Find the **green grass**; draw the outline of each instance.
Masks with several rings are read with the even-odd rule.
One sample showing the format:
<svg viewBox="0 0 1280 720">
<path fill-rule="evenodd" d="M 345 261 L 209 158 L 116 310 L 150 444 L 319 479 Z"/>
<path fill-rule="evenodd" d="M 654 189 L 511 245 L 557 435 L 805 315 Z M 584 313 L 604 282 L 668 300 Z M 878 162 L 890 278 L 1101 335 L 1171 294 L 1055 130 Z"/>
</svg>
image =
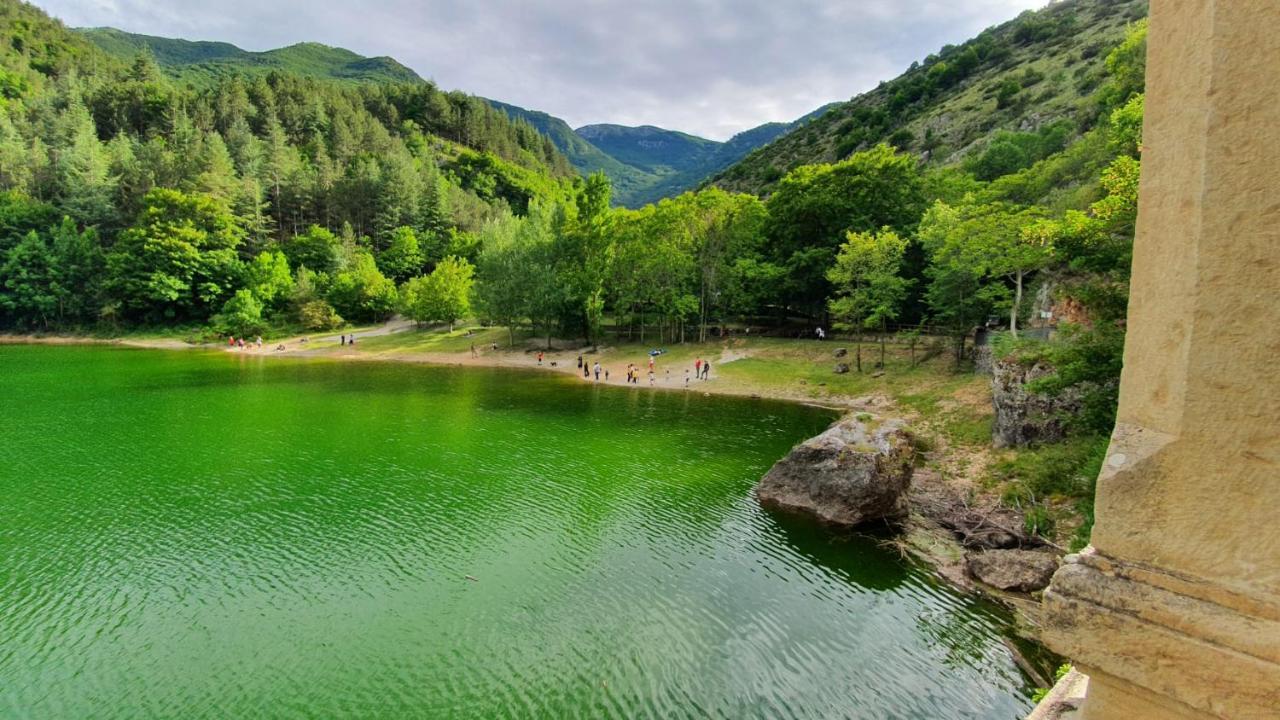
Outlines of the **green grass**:
<svg viewBox="0 0 1280 720">
<path fill-rule="evenodd" d="M 1102 436 L 1089 436 L 1069 439 L 1061 443 L 1030 448 L 1007 450 L 991 465 L 986 483 L 991 490 L 998 492 L 1003 504 L 1026 509 L 1027 530 L 1049 538 L 1063 521 L 1076 526 L 1069 540 L 1071 549 L 1076 550 L 1087 544 L 1093 520 L 1093 502 L 1096 482 L 1109 444 L 1109 438 Z"/>
</svg>

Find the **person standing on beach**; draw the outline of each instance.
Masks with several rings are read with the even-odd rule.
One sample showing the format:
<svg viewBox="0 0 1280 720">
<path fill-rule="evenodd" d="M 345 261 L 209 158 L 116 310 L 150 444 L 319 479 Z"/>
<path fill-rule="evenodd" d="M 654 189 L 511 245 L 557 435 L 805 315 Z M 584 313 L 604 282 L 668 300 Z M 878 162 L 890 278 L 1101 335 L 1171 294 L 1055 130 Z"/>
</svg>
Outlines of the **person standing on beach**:
<svg viewBox="0 0 1280 720">
<path fill-rule="evenodd" d="M 609 380 L 609 370 L 607 369 L 606 368 L 604 372 L 605 376 L 605 382 L 607 383 Z"/>
<path fill-rule="evenodd" d="M 703 362 L 700 357 L 695 362 L 694 373 L 695 377 L 699 377 L 701 373 L 701 369 Z"/>
<path fill-rule="evenodd" d="M 471 356 L 474 358 L 478 358 L 478 355 L 475 344 L 473 342 L 470 347 L 471 352 Z"/>
<path fill-rule="evenodd" d="M 543 357 L 543 353 L 538 351 L 537 356 L 537 363 L 540 367 L 542 365 Z"/>
<path fill-rule="evenodd" d="M 708 361 L 703 363 L 702 372 L 704 381 L 709 379 L 710 366 L 710 362 Z"/>
<path fill-rule="evenodd" d="M 688 388 L 690 380 L 690 374 L 688 369 L 686 367 L 685 372 L 685 385 L 686 389 Z"/>
<path fill-rule="evenodd" d="M 340 336 L 340 346 L 345 346 L 346 344 L 346 335 L 344 334 Z"/>
<path fill-rule="evenodd" d="M 599 383 L 601 371 L 601 366 L 598 361 L 594 365 L 594 371 L 595 381 Z"/>
<path fill-rule="evenodd" d="M 584 379 L 590 379 L 590 370 L 589 363 L 584 362 L 582 366 L 582 371 Z"/>
</svg>

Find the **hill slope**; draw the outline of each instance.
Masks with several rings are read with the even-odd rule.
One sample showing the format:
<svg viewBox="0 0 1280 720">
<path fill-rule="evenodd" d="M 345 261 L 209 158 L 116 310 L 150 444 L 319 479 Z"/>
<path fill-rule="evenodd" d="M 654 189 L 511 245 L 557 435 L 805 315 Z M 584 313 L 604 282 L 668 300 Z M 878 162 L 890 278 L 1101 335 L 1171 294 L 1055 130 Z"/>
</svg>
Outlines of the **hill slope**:
<svg viewBox="0 0 1280 720">
<path fill-rule="evenodd" d="M 931 164 L 956 164 L 982 151 L 999 131 L 1033 131 L 1065 119 L 1074 131 L 1084 131 L 1096 121 L 1096 105 L 1088 99 L 1107 72 L 1099 56 L 1121 41 L 1131 23 L 1146 16 L 1147 0 L 1064 0 L 989 29 L 962 45 L 945 47 L 895 79 L 837 106 L 804 126 L 755 151 L 736 164 L 712 177 L 712 183 L 725 189 L 766 194 L 784 174 L 801 165 L 835 161 L 882 141 L 916 153 Z"/>
<path fill-rule="evenodd" d="M 673 197 L 702 184 L 710 176 L 732 165 L 751 152 L 819 116 L 835 104 L 822 107 L 792 123 L 768 123 L 738 134 L 726 142 L 719 142 L 680 132 L 649 126 L 633 127 L 607 124 L 589 125 L 573 130 L 564 120 L 548 114 L 489 99 L 490 104 L 511 116 L 529 123 L 549 138 L 577 169 L 585 175 L 602 170 L 613 182 L 615 203 L 627 207 L 636 207 L 668 197 Z"/>
<path fill-rule="evenodd" d="M 235 74 L 262 75 L 274 71 L 285 72 L 314 78 L 369 82 L 424 82 L 415 72 L 390 57 L 367 58 L 345 49 L 331 47 L 317 43 L 303 43 L 264 52 L 250 52 L 228 43 L 165 38 L 131 33 L 113 28 L 92 28 L 76 30 L 102 49 L 117 58 L 130 59 L 140 52 L 149 51 L 171 77 L 199 85 L 213 84 L 220 78 Z"/>
</svg>

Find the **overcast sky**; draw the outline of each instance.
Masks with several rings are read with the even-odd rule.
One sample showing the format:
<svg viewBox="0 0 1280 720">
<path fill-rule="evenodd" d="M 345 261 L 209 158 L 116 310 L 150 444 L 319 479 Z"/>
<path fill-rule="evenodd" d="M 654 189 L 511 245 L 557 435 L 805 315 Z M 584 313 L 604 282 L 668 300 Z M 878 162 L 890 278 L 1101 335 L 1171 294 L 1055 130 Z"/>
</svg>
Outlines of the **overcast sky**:
<svg viewBox="0 0 1280 720">
<path fill-rule="evenodd" d="M 345 47 L 363 55 L 390 55 L 446 89 L 457 89 L 558 115 L 575 127 L 590 123 L 650 124 L 721 140 L 767 121 L 790 121 L 830 101 L 844 100 L 900 73 L 911 63 L 949 43 L 958 43 L 1045 0 L 470 0 L 35 0 L 36 4 L 71 26 L 111 26 L 143 34 L 230 42 L 249 50 L 264 50 L 309 40 Z"/>
</svg>

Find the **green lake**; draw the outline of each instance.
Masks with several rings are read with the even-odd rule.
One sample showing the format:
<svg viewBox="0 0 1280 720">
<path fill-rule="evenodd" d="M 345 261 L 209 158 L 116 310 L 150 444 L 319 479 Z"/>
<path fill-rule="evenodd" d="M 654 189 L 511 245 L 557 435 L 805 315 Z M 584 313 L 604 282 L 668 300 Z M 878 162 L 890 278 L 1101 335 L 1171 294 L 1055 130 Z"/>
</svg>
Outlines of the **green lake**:
<svg viewBox="0 0 1280 720">
<path fill-rule="evenodd" d="M 1028 685 L 1004 645 L 1009 615 L 981 599 L 960 594 L 870 537 L 839 537 L 761 510 L 750 493 L 755 481 L 796 442 L 826 427 L 834 413 L 804 406 L 685 393 L 587 386 L 570 378 L 539 373 L 92 347 L 0 346 L 0 439 L 0 718 L 438 717 L 443 718 L 814 718 L 1017 720 L 1030 708 Z"/>
</svg>

